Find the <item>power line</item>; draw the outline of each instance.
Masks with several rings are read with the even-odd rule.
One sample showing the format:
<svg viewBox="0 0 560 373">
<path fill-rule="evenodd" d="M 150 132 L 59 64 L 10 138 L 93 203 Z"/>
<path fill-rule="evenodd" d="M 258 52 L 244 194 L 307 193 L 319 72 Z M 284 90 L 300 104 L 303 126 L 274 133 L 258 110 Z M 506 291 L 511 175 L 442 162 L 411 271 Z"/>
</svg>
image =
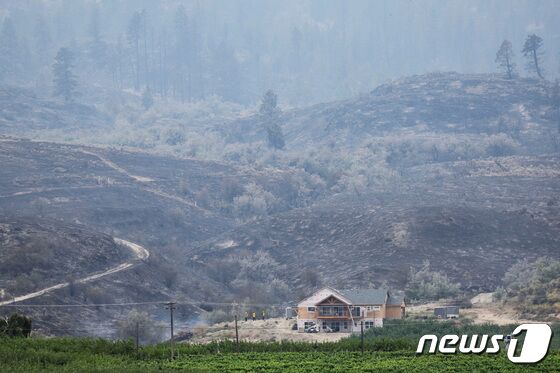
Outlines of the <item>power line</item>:
<svg viewBox="0 0 560 373">
<path fill-rule="evenodd" d="M 77 307 L 100 307 L 123 306 L 150 305 L 161 304 L 165 304 L 169 301 L 155 301 L 151 302 L 142 302 L 120 303 L 112 303 L 90 304 L 19 304 L 15 303 L 4 305 L 0 305 L 0 307 L 9 307 L 16 308 L 27 307 L 31 308 L 35 307 L 46 308 L 54 308 Z"/>
<path fill-rule="evenodd" d="M 170 302 L 166 300 L 164 301 L 134 302 L 124 303 L 110 303 L 88 304 L 25 304 L 13 303 L 4 305 L 0 305 L 0 307 L 11 307 L 15 308 L 20 307 L 39 307 L 43 308 L 54 307 L 62 308 L 67 307 L 99 307 L 122 306 L 148 305 L 161 304 L 167 304 Z M 253 303 L 231 302 L 218 302 L 196 301 L 183 301 L 181 302 L 176 302 L 175 305 L 198 305 L 218 306 L 241 307 L 239 306 L 248 307 L 286 307 L 286 304 L 264 303 Z"/>
</svg>

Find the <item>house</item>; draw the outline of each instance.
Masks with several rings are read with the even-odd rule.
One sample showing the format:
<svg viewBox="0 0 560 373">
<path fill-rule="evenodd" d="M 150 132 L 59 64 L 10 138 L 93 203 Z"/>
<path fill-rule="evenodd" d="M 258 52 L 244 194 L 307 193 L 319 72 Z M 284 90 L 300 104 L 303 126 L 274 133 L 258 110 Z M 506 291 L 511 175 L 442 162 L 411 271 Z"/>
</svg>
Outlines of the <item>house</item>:
<svg viewBox="0 0 560 373">
<path fill-rule="evenodd" d="M 443 307 L 436 307 L 434 310 L 434 315 L 438 318 L 458 318 L 459 316 L 459 307 L 457 306 L 445 306 Z"/>
<path fill-rule="evenodd" d="M 383 319 L 402 319 L 405 314 L 405 304 L 403 295 L 392 294 L 386 288 L 374 289 L 344 290 L 340 291 L 326 286 L 297 304 L 297 323 L 298 331 L 302 332 L 310 326 L 317 325 L 321 331 L 351 332 L 360 331 L 362 321 L 365 330 L 375 326 L 383 326 Z"/>
</svg>

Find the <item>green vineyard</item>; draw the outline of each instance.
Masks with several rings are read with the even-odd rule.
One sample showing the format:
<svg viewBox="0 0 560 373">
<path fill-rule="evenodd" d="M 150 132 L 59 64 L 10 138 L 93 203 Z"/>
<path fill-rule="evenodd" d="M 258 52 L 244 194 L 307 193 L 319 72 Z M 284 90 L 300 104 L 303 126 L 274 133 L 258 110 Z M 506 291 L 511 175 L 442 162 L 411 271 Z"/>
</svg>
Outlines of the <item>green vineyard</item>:
<svg viewBox="0 0 560 373">
<path fill-rule="evenodd" d="M 348 342 L 324 344 L 289 343 L 242 343 L 239 347 L 240 352 L 235 352 L 238 347 L 232 342 L 213 343 L 206 345 L 176 345 L 176 359 L 170 360 L 170 345 L 163 344 L 136 349 L 132 342 L 114 342 L 96 339 L 58 338 L 45 339 L 33 338 L 0 338 L 0 372 L 13 372 L 64 371 L 70 372 L 99 371 L 155 371 L 268 372 L 294 372 L 298 371 L 315 372 L 395 372 L 399 371 L 414 372 L 440 371 L 451 372 L 474 371 L 512 372 L 521 371 L 549 372 L 560 371 L 560 353 L 555 349 L 540 363 L 533 365 L 517 365 L 510 362 L 502 351 L 499 355 L 417 355 L 403 342 L 389 340 L 367 344 L 363 355 L 359 349 L 359 344 Z"/>
</svg>

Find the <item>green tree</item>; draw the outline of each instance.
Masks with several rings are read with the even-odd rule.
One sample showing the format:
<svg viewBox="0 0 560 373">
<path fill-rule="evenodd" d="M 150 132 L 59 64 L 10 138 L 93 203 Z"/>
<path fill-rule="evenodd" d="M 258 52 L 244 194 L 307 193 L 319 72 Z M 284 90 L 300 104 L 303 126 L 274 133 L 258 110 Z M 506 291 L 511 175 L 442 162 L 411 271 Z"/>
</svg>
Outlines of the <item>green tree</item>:
<svg viewBox="0 0 560 373">
<path fill-rule="evenodd" d="M 269 122 L 266 129 L 267 130 L 268 146 L 272 148 L 279 149 L 283 149 L 285 146 L 285 142 L 283 133 L 279 123 L 275 122 Z"/>
<path fill-rule="evenodd" d="M 63 97 L 66 102 L 71 102 L 78 93 L 76 90 L 78 84 L 75 76 L 72 71 L 74 67 L 74 55 L 70 49 L 66 48 L 60 48 L 55 58 L 55 62 L 53 66 L 54 82 L 55 86 L 54 95 Z"/>
<path fill-rule="evenodd" d="M 279 114 L 279 110 L 277 106 L 277 95 L 272 90 L 268 90 L 264 95 L 260 106 L 259 111 L 265 122 L 265 128 L 267 132 L 268 144 L 269 147 L 277 149 L 283 149 L 285 146 L 285 142 L 283 132 L 279 122 L 280 121 Z"/>
<path fill-rule="evenodd" d="M 407 285 L 405 289 L 407 297 L 413 299 L 435 300 L 443 298 L 457 295 L 459 290 L 459 284 L 450 281 L 446 274 L 440 272 L 432 271 L 430 268 L 430 262 L 426 260 L 420 269 L 411 268 Z"/>
<path fill-rule="evenodd" d="M 517 262 L 508 270 L 504 276 L 503 281 L 504 286 L 509 296 L 516 297 L 519 301 L 529 305 L 547 304 L 554 305 L 560 303 L 560 260 L 544 257 L 542 257 L 532 262 L 526 260 Z"/>
<path fill-rule="evenodd" d="M 515 64 L 513 61 L 513 51 L 511 42 L 507 40 L 504 40 L 501 45 L 496 55 L 495 61 L 503 72 L 505 73 L 508 79 L 512 79 L 515 74 Z"/>
<path fill-rule="evenodd" d="M 542 69 L 539 63 L 539 60 L 542 55 L 541 48 L 543 44 L 543 39 L 535 34 L 529 34 L 524 44 L 522 51 L 523 55 L 528 59 L 527 67 L 527 71 L 536 73 L 539 78 L 544 79 L 542 72 Z"/>
<path fill-rule="evenodd" d="M 259 111 L 261 115 L 270 116 L 276 114 L 277 110 L 277 95 L 271 90 L 267 90 L 264 95 L 260 106 Z"/>
<path fill-rule="evenodd" d="M 6 319 L 0 319 L 0 336 L 4 335 L 12 337 L 29 337 L 31 331 L 32 323 L 31 319 L 25 316 L 14 313 Z"/>
</svg>

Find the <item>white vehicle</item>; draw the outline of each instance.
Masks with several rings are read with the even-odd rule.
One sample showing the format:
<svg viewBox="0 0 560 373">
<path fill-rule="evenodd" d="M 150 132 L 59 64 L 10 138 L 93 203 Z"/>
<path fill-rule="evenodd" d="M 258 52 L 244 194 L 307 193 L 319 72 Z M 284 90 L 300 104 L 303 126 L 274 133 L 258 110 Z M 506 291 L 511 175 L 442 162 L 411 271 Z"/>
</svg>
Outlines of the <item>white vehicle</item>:
<svg viewBox="0 0 560 373">
<path fill-rule="evenodd" d="M 316 324 L 315 324 L 308 326 L 305 330 L 304 328 L 304 332 L 309 333 L 318 333 L 320 330 L 318 325 Z"/>
</svg>

